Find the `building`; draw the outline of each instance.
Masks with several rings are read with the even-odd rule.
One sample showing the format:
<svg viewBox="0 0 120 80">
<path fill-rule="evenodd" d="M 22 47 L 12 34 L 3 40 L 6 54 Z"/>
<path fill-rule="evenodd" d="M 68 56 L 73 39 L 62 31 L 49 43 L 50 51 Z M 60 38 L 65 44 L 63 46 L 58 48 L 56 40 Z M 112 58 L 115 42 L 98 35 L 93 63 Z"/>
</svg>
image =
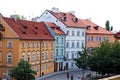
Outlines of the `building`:
<svg viewBox="0 0 120 80">
<path fill-rule="evenodd" d="M 113 33 L 109 31 L 104 28 L 103 28 L 96 24 L 87 19 L 85 20 L 81 20 L 86 27 L 86 49 L 87 47 L 88 51 L 91 51 L 93 47 L 95 47 L 99 46 L 100 42 L 105 41 L 107 40 L 111 42 L 115 41 L 114 33 Z"/>
<path fill-rule="evenodd" d="M 60 27 L 55 24 L 51 22 L 45 22 L 46 25 L 48 29 L 52 35 L 53 37 L 54 35 L 55 43 L 55 52 L 54 50 L 55 54 L 55 66 L 54 67 L 55 71 L 59 71 L 64 70 L 64 66 L 65 66 L 64 62 L 65 52 L 65 34 L 60 28 Z"/>
<path fill-rule="evenodd" d="M 36 77 L 53 72 L 54 72 L 54 37 L 52 36 L 47 28 L 43 22 L 35 22 L 24 20 L 20 20 L 15 18 L 11 18 L 3 17 L 1 14 L 0 17 L 0 78 L 6 77 L 10 70 L 18 65 L 18 64 L 21 58 L 22 59 L 27 61 L 31 64 L 31 68 L 37 71 L 37 73 Z"/>
<path fill-rule="evenodd" d="M 66 64 L 65 68 L 68 69 L 73 69 L 77 68 L 75 64 L 74 63 L 73 58 L 77 58 L 77 55 L 78 51 L 82 51 L 82 46 L 86 47 L 85 46 L 85 35 L 86 37 L 85 30 L 85 25 L 81 22 L 82 21 L 75 16 L 75 12 L 73 11 L 67 13 L 63 12 L 60 12 L 58 8 L 54 8 L 51 10 L 46 10 L 38 19 L 37 17 L 37 21 L 53 22 L 54 23 L 60 27 L 60 29 L 64 31 L 66 35 L 65 44 L 66 44 L 65 57 L 66 57 L 65 60 L 66 60 L 65 63 Z"/>
<path fill-rule="evenodd" d="M 115 39 L 119 41 L 120 43 L 120 32 L 119 30 L 116 34 L 115 32 Z"/>
</svg>

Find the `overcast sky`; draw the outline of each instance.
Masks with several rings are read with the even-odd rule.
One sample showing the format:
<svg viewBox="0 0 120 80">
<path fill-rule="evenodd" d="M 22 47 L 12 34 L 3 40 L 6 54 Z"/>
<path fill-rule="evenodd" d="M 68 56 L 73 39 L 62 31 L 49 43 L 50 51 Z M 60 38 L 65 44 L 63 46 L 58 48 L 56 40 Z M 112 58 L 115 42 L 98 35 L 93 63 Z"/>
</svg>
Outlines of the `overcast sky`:
<svg viewBox="0 0 120 80">
<path fill-rule="evenodd" d="M 105 27 L 105 23 L 107 19 L 108 20 L 110 21 L 110 25 L 113 26 L 113 29 L 119 31 L 120 29 L 120 0 L 1 0 L 0 3 L 0 13 L 4 16 L 8 17 L 12 14 L 19 14 L 24 16 L 28 18 L 29 18 L 29 15 L 31 19 L 32 18 L 38 16 L 40 16 L 46 9 L 50 9 L 54 7 L 59 8 L 60 11 L 64 12 L 75 11 L 75 13 L 77 17 L 82 19 L 91 18 L 91 22 L 92 21 L 97 24 L 103 27 Z"/>
</svg>

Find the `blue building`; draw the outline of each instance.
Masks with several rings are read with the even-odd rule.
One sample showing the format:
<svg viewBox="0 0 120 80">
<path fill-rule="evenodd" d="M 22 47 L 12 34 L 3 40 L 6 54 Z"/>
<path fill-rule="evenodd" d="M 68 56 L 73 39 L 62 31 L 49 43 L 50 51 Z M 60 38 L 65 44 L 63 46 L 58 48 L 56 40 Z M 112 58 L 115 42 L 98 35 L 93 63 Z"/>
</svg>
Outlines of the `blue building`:
<svg viewBox="0 0 120 80">
<path fill-rule="evenodd" d="M 55 63 L 54 68 L 55 66 L 55 71 L 59 71 L 64 70 L 65 64 L 64 60 L 65 56 L 65 33 L 61 30 L 59 26 L 58 27 L 55 23 L 49 22 L 44 22 L 46 25 L 48 29 L 52 35 L 55 39 L 55 45 L 54 43 L 55 47 L 55 56 L 54 54 L 55 58 Z"/>
</svg>

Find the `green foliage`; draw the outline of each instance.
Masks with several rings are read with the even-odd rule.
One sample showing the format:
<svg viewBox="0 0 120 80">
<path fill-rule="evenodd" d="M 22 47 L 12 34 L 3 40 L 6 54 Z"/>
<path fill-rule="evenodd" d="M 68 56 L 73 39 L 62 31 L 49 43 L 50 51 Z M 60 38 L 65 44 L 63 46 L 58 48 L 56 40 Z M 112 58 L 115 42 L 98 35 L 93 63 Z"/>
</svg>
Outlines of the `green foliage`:
<svg viewBox="0 0 120 80">
<path fill-rule="evenodd" d="M 83 51 L 79 52 L 78 51 L 79 58 L 72 59 L 77 63 L 75 63 L 78 68 L 81 68 L 86 69 L 88 67 L 87 64 L 88 66 L 87 61 L 87 57 L 88 59 L 87 55 L 88 53 L 86 49 L 87 48 L 83 48 Z"/>
<path fill-rule="evenodd" d="M 35 75 L 37 74 L 36 71 L 32 70 L 30 64 L 26 61 L 22 60 L 17 64 L 19 65 L 15 68 L 11 70 L 11 72 L 10 76 L 13 77 L 15 78 L 13 79 L 20 80 L 35 80 Z"/>
<path fill-rule="evenodd" d="M 80 68 L 81 68 L 85 69 L 89 67 L 90 70 L 98 72 L 98 73 L 103 75 L 107 73 L 108 74 L 120 74 L 120 42 L 116 41 L 112 43 L 111 43 L 107 41 L 105 42 L 101 42 L 99 46 L 94 48 L 93 48 L 91 53 L 88 53 L 86 49 L 84 48 L 85 49 L 81 52 L 78 52 L 79 56 L 80 56 L 79 58 L 75 58 L 74 61 L 75 61 L 77 66 Z"/>
<path fill-rule="evenodd" d="M 108 41 L 106 42 L 102 42 L 99 47 L 97 47 L 93 49 L 93 53 L 89 56 L 88 62 L 89 66 L 92 71 L 95 71 L 103 75 L 107 73 L 108 74 L 119 74 L 120 72 L 120 68 L 119 70 L 120 64 L 120 43 L 117 41 L 113 42 L 115 43 L 109 43 Z"/>
<path fill-rule="evenodd" d="M 105 26 L 106 30 L 111 31 L 113 30 L 113 26 L 110 27 L 110 24 L 108 19 L 105 24 Z"/>
</svg>

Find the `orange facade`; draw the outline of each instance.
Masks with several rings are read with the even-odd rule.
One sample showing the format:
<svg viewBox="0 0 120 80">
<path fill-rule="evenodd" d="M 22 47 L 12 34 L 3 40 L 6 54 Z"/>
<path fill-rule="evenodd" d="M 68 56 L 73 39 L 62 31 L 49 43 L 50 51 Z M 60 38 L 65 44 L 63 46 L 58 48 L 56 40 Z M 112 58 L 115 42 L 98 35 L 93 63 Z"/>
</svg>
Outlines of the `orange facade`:
<svg viewBox="0 0 120 80">
<path fill-rule="evenodd" d="M 43 75 L 42 73 L 46 74 L 49 73 L 54 72 L 54 45 L 53 47 L 54 43 L 54 39 L 49 39 L 51 40 L 47 39 L 20 39 L 16 32 L 11 28 L 12 27 L 8 25 L 10 24 L 6 22 L 2 17 L 1 15 L 0 18 L 0 22 L 1 26 L 0 27 L 4 28 L 5 29 L 4 31 L 0 30 L 0 35 L 1 33 L 0 40 L 0 79 L 2 78 L 6 78 L 7 75 L 9 71 L 10 70 L 18 65 L 18 64 L 21 58 L 22 59 L 23 59 L 27 61 L 31 64 L 31 68 L 37 71 L 37 73 L 36 77 Z M 44 68 L 43 70 L 43 66 L 44 64 Z M 44 54 L 41 53 L 44 52 Z M 45 57 L 44 58 L 44 59 L 41 58 Z"/>
<path fill-rule="evenodd" d="M 114 34 L 88 34 L 90 33 L 86 34 L 86 48 L 90 48 L 99 46 L 100 43 L 107 40 L 111 42 L 114 42 L 115 41 Z"/>
</svg>

